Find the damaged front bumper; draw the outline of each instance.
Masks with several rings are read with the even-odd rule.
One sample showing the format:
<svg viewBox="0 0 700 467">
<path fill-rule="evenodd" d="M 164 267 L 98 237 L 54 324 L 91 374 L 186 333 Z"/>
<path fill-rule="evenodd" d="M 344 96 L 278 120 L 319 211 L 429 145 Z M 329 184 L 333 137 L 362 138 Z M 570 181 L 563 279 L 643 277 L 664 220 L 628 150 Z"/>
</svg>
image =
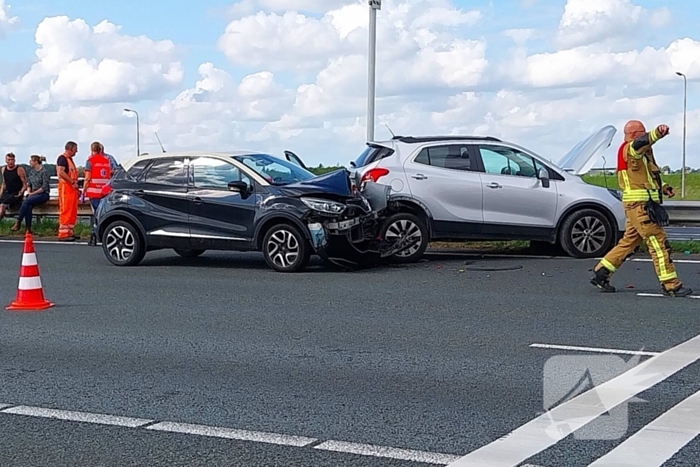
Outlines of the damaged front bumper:
<svg viewBox="0 0 700 467">
<path fill-rule="evenodd" d="M 306 220 L 313 248 L 321 257 L 337 265 L 345 267 L 367 266 L 394 255 L 414 246 L 419 241 L 411 238 L 403 238 L 397 241 L 388 241 L 380 239 L 380 228 L 388 207 L 387 201 L 390 187 L 373 183 L 369 183 L 365 187 L 361 196 L 362 214 L 347 219 L 321 218 L 316 216 L 312 219 Z"/>
</svg>

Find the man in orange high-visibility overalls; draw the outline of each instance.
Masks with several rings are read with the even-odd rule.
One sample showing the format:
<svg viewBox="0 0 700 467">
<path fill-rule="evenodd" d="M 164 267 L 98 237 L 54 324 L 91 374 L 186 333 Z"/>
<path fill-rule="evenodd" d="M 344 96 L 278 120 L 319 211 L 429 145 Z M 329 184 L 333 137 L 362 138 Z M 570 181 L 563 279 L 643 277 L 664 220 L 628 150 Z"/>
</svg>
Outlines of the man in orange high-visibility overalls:
<svg viewBox="0 0 700 467">
<path fill-rule="evenodd" d="M 59 181 L 58 187 L 59 205 L 59 226 L 58 237 L 59 241 L 75 241 L 74 229 L 77 219 L 79 196 L 78 171 L 72 159 L 78 151 L 78 146 L 74 141 L 68 141 L 65 146 L 65 152 L 57 159 L 57 174 Z"/>
<path fill-rule="evenodd" d="M 87 160 L 84 172 L 85 176 L 84 182 L 83 193 L 81 197 L 81 201 L 85 198 L 89 199 L 93 211 L 92 228 L 90 237 L 89 246 L 96 246 L 96 221 L 95 217 L 102 195 L 102 189 L 108 182 L 111 176 L 111 161 L 104 153 L 104 148 L 102 144 L 98 142 L 93 142 L 91 146 L 91 155 Z"/>
<path fill-rule="evenodd" d="M 619 184 L 622 191 L 622 200 L 627 220 L 625 234 L 619 242 L 598 264 L 594 269 L 595 275 L 590 282 L 604 292 L 615 292 L 615 288 L 609 283 L 610 278 L 643 241 L 647 244 L 663 293 L 668 296 L 681 297 L 692 294 L 692 289 L 682 286 L 671 258 L 671 248 L 663 227 L 653 221 L 645 207 L 650 200 L 660 204 L 662 193 L 670 198 L 675 195 L 673 188 L 660 180 L 660 170 L 655 159 L 652 148 L 655 143 L 669 134 L 669 127 L 662 124 L 648 133 L 641 121 L 632 120 L 625 125 L 624 132 L 625 140 L 619 149 L 617 171 Z"/>
</svg>

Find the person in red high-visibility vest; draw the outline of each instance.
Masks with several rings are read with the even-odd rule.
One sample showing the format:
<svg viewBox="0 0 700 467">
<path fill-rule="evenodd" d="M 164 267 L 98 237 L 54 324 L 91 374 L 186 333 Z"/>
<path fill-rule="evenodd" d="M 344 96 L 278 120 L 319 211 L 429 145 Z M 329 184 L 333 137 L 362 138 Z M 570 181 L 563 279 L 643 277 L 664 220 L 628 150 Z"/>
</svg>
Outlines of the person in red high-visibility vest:
<svg viewBox="0 0 700 467">
<path fill-rule="evenodd" d="M 90 237 L 89 245 L 96 246 L 96 219 L 95 215 L 99 206 L 102 195 L 102 188 L 107 184 L 111 177 L 111 163 L 109 158 L 104 155 L 104 148 L 102 144 L 98 142 L 93 142 L 91 146 L 91 155 L 88 159 L 84 171 L 84 177 L 83 193 L 81 197 L 81 201 L 88 198 L 93 210 L 92 229 Z"/>
</svg>

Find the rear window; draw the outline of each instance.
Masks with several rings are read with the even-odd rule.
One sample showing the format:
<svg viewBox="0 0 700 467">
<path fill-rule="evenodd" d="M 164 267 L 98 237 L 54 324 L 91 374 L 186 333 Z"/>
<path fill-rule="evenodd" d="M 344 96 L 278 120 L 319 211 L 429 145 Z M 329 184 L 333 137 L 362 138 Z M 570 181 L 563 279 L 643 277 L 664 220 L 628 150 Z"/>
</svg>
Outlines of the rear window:
<svg viewBox="0 0 700 467">
<path fill-rule="evenodd" d="M 375 145 L 368 145 L 366 149 L 360 154 L 358 158 L 354 161 L 353 166 L 357 168 L 362 167 L 392 155 L 394 152 L 394 150 L 386 147 Z"/>
</svg>

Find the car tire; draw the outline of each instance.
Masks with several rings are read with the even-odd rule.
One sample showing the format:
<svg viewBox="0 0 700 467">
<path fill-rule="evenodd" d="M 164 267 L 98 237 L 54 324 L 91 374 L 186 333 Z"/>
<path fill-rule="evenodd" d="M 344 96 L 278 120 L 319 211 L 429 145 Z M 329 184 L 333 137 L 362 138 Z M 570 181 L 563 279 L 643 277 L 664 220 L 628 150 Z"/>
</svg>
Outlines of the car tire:
<svg viewBox="0 0 700 467">
<path fill-rule="evenodd" d="M 570 256 L 576 258 L 596 258 L 602 256 L 610 250 L 615 237 L 611 222 L 604 214 L 597 210 L 593 209 L 583 209 L 568 216 L 562 225 L 560 232 L 560 243 L 565 252 Z"/>
<path fill-rule="evenodd" d="M 284 223 L 275 225 L 268 230 L 263 238 L 262 249 L 265 260 L 269 267 L 278 272 L 283 272 L 288 273 L 301 271 L 306 268 L 309 262 L 311 254 L 311 248 L 306 238 L 300 230 L 294 225 Z"/>
<path fill-rule="evenodd" d="M 394 255 L 390 258 L 392 262 L 405 264 L 418 262 L 426 250 L 430 241 L 427 227 L 416 215 L 409 213 L 397 213 L 385 220 L 380 230 L 381 238 L 385 240 L 393 240 L 408 235 L 420 235 L 420 242 L 409 249 Z"/>
<path fill-rule="evenodd" d="M 177 249 L 177 248 L 173 250 L 180 256 L 184 258 L 195 258 L 200 256 L 207 250 L 201 249 L 194 250 L 190 249 Z"/>
<path fill-rule="evenodd" d="M 141 236 L 137 228 L 132 223 L 124 221 L 117 221 L 108 225 L 105 229 L 102 235 L 102 245 L 103 251 L 106 257 L 113 265 L 120 266 L 133 266 L 139 264 L 145 256 L 146 248 Z"/>
</svg>

